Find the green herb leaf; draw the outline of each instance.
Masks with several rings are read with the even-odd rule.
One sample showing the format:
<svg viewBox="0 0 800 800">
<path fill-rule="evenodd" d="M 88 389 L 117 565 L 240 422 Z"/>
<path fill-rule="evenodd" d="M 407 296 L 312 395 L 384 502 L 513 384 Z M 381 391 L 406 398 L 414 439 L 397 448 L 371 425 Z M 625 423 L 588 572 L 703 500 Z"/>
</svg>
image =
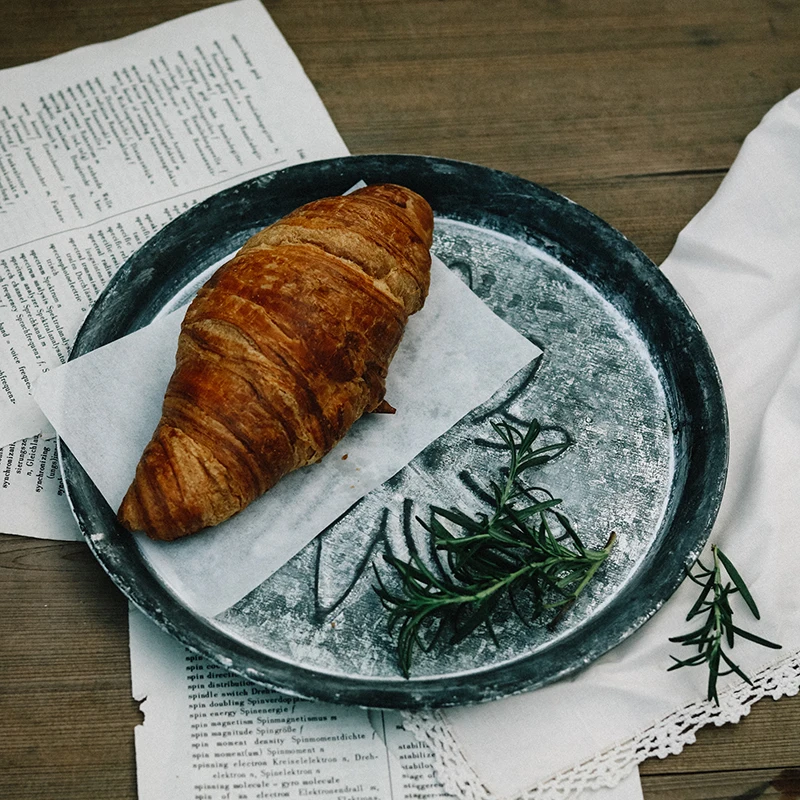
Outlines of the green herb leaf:
<svg viewBox="0 0 800 800">
<path fill-rule="evenodd" d="M 608 556 L 616 537 L 612 534 L 602 549 L 587 549 L 565 514 L 556 509 L 562 502 L 546 489 L 522 484 L 521 474 L 562 454 L 571 445 L 568 440 L 535 448 L 542 427 L 534 418 L 523 432 L 504 421 L 490 422 L 510 458 L 502 481 L 488 481 L 491 511 L 471 516 L 460 510 L 431 507 L 430 521 L 417 520 L 431 536 L 435 550 L 446 553 L 446 569 L 432 570 L 414 553 L 406 563 L 387 553 L 384 557 L 400 587 L 394 592 L 387 587 L 387 579 L 376 573 L 378 582 L 374 589 L 389 614 L 390 630 L 399 624 L 397 647 L 399 665 L 405 677 L 409 676 L 415 651 L 441 644 L 445 629 L 451 632 L 444 646 L 454 646 L 482 627 L 497 644 L 492 617 L 502 603 L 528 625 L 548 611 L 556 610 L 548 628 L 556 624 L 578 598 Z M 457 526 L 458 532 L 451 532 L 444 523 Z"/>
<path fill-rule="evenodd" d="M 714 576 L 712 572 L 695 603 L 687 615 L 685 620 L 689 621 L 702 612 L 704 604 L 705 604 L 708 596 L 714 588 Z M 699 581 L 695 581 L 702 585 L 704 585 Z"/>
<path fill-rule="evenodd" d="M 723 565 L 734 584 L 741 594 L 742 597 L 756 619 L 760 619 L 760 614 L 756 604 L 744 581 L 734 566 L 725 554 L 717 546 L 716 551 L 716 556 Z"/>
<path fill-rule="evenodd" d="M 734 612 L 730 604 L 729 596 L 738 593 L 756 619 L 760 619 L 757 606 L 741 575 L 730 560 L 716 545 L 712 545 L 713 565 L 709 570 L 698 560 L 699 574 L 688 573 L 688 577 L 703 589 L 686 617 L 687 621 L 701 614 L 706 614 L 705 623 L 698 629 L 687 634 L 671 637 L 669 641 L 699 649 L 697 654 L 684 660 L 671 656 L 674 662 L 667 670 L 671 671 L 682 667 L 706 664 L 709 670 L 707 690 L 708 699 L 718 704 L 717 681 L 720 676 L 734 673 L 749 683 L 753 683 L 744 672 L 723 650 L 723 644 L 732 649 L 737 636 L 768 648 L 780 649 L 781 645 L 768 641 L 733 624 Z M 723 566 L 732 583 L 724 583 L 722 575 Z M 729 668 L 720 672 L 721 661 Z"/>
<path fill-rule="evenodd" d="M 781 645 L 770 641 L 742 629 L 736 626 L 732 626 L 734 632 L 740 637 L 751 641 L 762 646 L 773 649 L 782 649 Z"/>
</svg>

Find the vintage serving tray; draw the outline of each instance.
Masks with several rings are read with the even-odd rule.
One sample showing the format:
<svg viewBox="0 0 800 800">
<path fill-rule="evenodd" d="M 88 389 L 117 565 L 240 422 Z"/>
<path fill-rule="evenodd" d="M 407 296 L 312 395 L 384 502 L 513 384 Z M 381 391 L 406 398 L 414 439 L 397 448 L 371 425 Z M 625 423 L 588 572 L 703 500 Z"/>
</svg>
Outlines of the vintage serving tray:
<svg viewBox="0 0 800 800">
<path fill-rule="evenodd" d="M 299 165 L 242 183 L 197 205 L 158 233 L 119 270 L 88 316 L 71 354 L 72 359 L 141 327 L 186 297 L 198 276 L 260 228 L 309 200 L 344 192 L 359 180 L 402 183 L 426 196 L 436 213 L 434 252 L 500 316 L 543 349 L 543 355 L 419 455 L 408 467 L 363 499 L 260 587 L 214 619 L 196 614 L 151 572 L 133 537 L 118 526 L 114 514 L 63 442 L 60 446 L 63 471 L 72 507 L 91 549 L 116 584 L 145 613 L 184 644 L 249 679 L 297 696 L 369 706 L 407 708 L 477 702 L 541 686 L 574 672 L 609 650 L 644 623 L 675 590 L 706 540 L 720 505 L 727 464 L 727 418 L 721 386 L 711 353 L 695 320 L 660 271 L 629 241 L 591 213 L 564 198 L 523 179 L 467 163 L 412 156 L 357 156 Z M 566 454 L 536 472 L 536 482 L 555 491 L 587 546 L 601 546 L 613 530 L 618 535 L 614 552 L 585 593 L 552 633 L 545 625 L 526 627 L 511 612 L 498 612 L 496 644 L 479 632 L 447 652 L 420 656 L 410 679 L 401 677 L 385 614 L 373 591 L 373 563 L 387 575 L 383 554 L 431 553 L 427 536 L 414 517 L 427 516 L 429 504 L 479 507 L 486 476 L 499 465 L 490 446 L 492 418 L 520 424 L 534 416 L 575 443 Z"/>
</svg>

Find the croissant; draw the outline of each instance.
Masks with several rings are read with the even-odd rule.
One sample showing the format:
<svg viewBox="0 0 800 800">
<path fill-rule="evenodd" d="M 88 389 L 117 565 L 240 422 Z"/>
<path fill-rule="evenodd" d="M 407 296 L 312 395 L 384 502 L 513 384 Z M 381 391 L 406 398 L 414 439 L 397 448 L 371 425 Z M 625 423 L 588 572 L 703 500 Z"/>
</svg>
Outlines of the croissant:
<svg viewBox="0 0 800 800">
<path fill-rule="evenodd" d="M 142 530 L 155 539 L 172 540 L 222 522 L 246 507 L 291 471 L 322 459 L 364 412 L 392 410 L 384 400 L 386 372 L 401 339 L 408 317 L 422 307 L 429 288 L 433 219 L 430 205 L 417 193 L 400 186 L 382 183 L 346 195 L 310 202 L 253 236 L 201 289 L 188 308 L 178 340 L 175 370 L 168 384 L 157 429 L 145 449 L 118 513 L 119 522 L 130 531 Z"/>
</svg>

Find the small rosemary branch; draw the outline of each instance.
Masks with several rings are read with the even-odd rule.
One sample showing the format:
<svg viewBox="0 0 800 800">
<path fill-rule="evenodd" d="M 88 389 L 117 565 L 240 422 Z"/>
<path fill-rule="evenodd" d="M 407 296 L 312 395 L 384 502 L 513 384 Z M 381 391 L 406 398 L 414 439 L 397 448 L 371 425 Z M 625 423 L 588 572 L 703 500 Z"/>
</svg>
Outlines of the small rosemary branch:
<svg viewBox="0 0 800 800">
<path fill-rule="evenodd" d="M 704 613 L 706 617 L 700 628 L 684 635 L 671 637 L 669 641 L 696 648 L 698 652 L 693 656 L 682 660 L 672 656 L 674 663 L 669 667 L 669 671 L 683 667 L 707 664 L 709 672 L 708 679 L 707 698 L 718 704 L 717 681 L 719 677 L 734 673 L 752 685 L 752 681 L 726 653 L 723 646 L 733 649 L 736 635 L 765 647 L 780 650 L 781 646 L 742 629 L 733 623 L 733 612 L 729 599 L 732 595 L 739 593 L 754 617 L 760 620 L 760 613 L 752 596 L 740 574 L 728 558 L 716 545 L 712 545 L 713 564 L 709 569 L 698 560 L 699 573 L 688 572 L 688 576 L 693 582 L 702 587 L 700 594 L 686 617 L 687 622 Z M 723 568 L 731 580 L 726 582 L 722 572 Z"/>
<path fill-rule="evenodd" d="M 397 651 L 402 674 L 409 676 L 415 648 L 427 650 L 449 629 L 449 645 L 456 645 L 483 624 L 497 644 L 490 616 L 504 597 L 526 625 L 536 620 L 546 611 L 557 610 L 549 626 L 554 626 L 585 588 L 610 553 L 616 535 L 612 533 L 602 550 L 587 549 L 564 514 L 557 509 L 561 502 L 545 489 L 523 485 L 520 478 L 528 469 L 545 463 L 568 449 L 569 441 L 534 447 L 542 428 L 535 418 L 524 432 L 504 422 L 492 422 L 492 427 L 509 453 L 509 464 L 503 481 L 489 483 L 493 500 L 490 514 L 481 513 L 473 517 L 457 509 L 432 508 L 429 523 L 417 518 L 432 537 L 434 551 L 446 555 L 446 568 L 432 569 L 414 552 L 407 563 L 387 553 L 384 558 L 400 577 L 401 594 L 391 592 L 375 568 L 378 584 L 373 588 L 389 613 L 390 631 L 399 624 Z M 462 529 L 458 536 L 450 532 L 442 519 Z M 421 634 L 425 629 L 433 633 L 430 643 L 426 645 Z"/>
</svg>

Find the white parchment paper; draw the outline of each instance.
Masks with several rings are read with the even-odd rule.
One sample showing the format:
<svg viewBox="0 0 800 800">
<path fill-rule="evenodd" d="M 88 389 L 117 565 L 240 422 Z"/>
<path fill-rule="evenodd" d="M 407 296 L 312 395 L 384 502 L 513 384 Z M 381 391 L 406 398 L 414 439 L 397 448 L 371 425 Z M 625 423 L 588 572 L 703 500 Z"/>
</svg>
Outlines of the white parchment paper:
<svg viewBox="0 0 800 800">
<path fill-rule="evenodd" d="M 493 313 L 457 276 L 434 258 L 430 294 L 423 309 L 412 317 L 389 372 L 386 397 L 398 413 L 365 415 L 320 463 L 294 472 L 240 514 L 214 528 L 172 543 L 154 542 L 136 533 L 141 551 L 162 580 L 199 613 L 212 616 L 227 608 L 261 583 L 362 496 L 391 477 L 423 449 L 472 409 L 486 401 L 514 374 L 542 352 Z M 177 337 L 183 312 L 177 310 L 137 332 L 43 375 L 33 393 L 41 408 L 112 507 L 117 509 L 132 479 L 139 458 L 158 421 L 165 388 L 173 369 Z"/>
</svg>

